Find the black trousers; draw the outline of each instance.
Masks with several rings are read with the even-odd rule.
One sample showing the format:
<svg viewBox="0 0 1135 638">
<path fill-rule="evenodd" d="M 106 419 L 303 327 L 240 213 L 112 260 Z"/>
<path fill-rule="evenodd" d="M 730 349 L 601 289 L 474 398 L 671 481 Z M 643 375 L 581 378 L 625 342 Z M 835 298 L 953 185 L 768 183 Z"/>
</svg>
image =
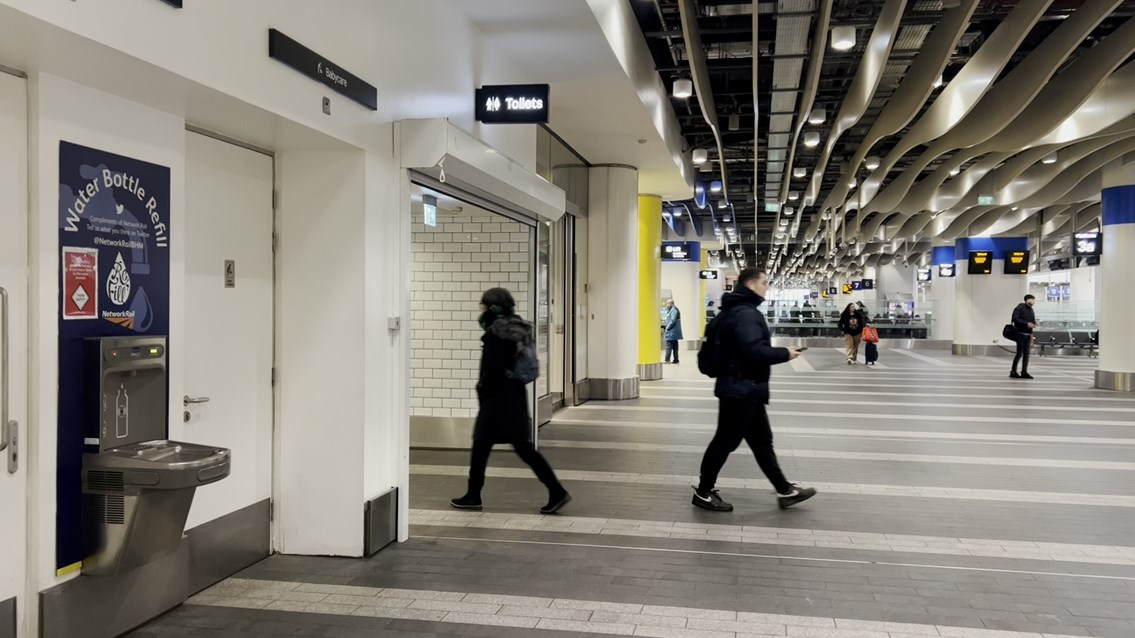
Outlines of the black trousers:
<svg viewBox="0 0 1135 638">
<path fill-rule="evenodd" d="M 742 440 L 746 441 L 755 456 L 760 468 L 778 493 L 788 493 L 792 488 L 779 466 L 773 446 L 773 437 L 765 405 L 748 401 L 720 398 L 717 430 L 704 455 L 700 472 L 699 493 L 714 489 L 719 473 L 731 453 L 738 448 Z"/>
<path fill-rule="evenodd" d="M 518 440 L 510 443 L 518 456 L 533 470 L 537 477 L 553 494 L 562 492 L 563 488 L 551 467 L 546 460 L 535 448 L 532 443 L 525 440 Z M 474 440 L 471 455 L 468 489 L 470 494 L 479 494 L 484 485 L 487 464 L 493 448 L 493 443 L 483 440 Z"/>
<path fill-rule="evenodd" d="M 1031 346 L 1031 340 L 1032 338 L 1030 334 L 1018 333 L 1016 336 L 1016 353 L 1012 365 L 1012 371 L 1017 372 L 1019 363 L 1021 373 L 1027 373 Z"/>
<path fill-rule="evenodd" d="M 678 340 L 667 340 L 664 360 L 668 363 L 671 359 L 671 353 L 673 356 L 673 361 L 678 364 L 679 360 L 679 344 Z"/>
</svg>

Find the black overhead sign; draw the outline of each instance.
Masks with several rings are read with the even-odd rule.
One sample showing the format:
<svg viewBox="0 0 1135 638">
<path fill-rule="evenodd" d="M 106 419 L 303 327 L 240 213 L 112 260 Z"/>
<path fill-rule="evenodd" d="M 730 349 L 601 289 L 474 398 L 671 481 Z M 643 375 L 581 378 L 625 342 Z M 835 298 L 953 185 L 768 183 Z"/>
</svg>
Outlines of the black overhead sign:
<svg viewBox="0 0 1135 638">
<path fill-rule="evenodd" d="M 377 110 L 377 89 L 308 48 L 275 29 L 269 29 L 269 56 L 273 58 L 367 107 L 371 110 Z"/>
<path fill-rule="evenodd" d="M 719 278 L 719 274 L 717 270 L 700 270 L 699 273 L 699 278 L 705 280 L 716 280 Z"/>
<path fill-rule="evenodd" d="M 528 84 L 524 85 L 497 85 L 483 86 L 475 91 L 475 110 L 476 120 L 486 123 L 521 124 L 547 124 L 549 117 L 549 98 L 550 88 L 548 84 Z"/>
</svg>

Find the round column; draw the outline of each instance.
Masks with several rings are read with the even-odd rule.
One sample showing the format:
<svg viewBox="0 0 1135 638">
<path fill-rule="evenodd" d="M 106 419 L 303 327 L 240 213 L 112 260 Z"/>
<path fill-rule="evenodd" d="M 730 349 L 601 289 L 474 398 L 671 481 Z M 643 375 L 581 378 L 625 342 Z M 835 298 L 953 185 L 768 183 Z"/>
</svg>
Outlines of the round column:
<svg viewBox="0 0 1135 638">
<path fill-rule="evenodd" d="M 659 326 L 659 302 L 661 287 L 662 200 L 660 196 L 640 194 L 638 198 L 638 371 L 640 381 L 662 380 L 663 372 L 661 360 L 661 338 Z"/>
<path fill-rule="evenodd" d="M 589 183 L 587 294 L 589 399 L 620 400 L 637 398 L 639 394 L 638 359 L 638 324 L 637 301 L 639 297 L 638 266 L 638 173 L 636 168 L 623 165 L 598 165 L 590 168 Z"/>
<path fill-rule="evenodd" d="M 1135 175 L 1118 175 L 1129 180 L 1125 185 L 1107 187 L 1109 174 L 1105 172 L 1105 187 L 1102 193 L 1102 251 L 1100 272 L 1101 294 L 1099 317 L 1100 338 L 1099 367 L 1095 375 L 1095 387 L 1135 393 L 1135 336 L 1131 328 L 1131 320 L 1135 313 L 1135 297 L 1131 293 L 1131 277 L 1135 269 L 1135 179 Z"/>
</svg>

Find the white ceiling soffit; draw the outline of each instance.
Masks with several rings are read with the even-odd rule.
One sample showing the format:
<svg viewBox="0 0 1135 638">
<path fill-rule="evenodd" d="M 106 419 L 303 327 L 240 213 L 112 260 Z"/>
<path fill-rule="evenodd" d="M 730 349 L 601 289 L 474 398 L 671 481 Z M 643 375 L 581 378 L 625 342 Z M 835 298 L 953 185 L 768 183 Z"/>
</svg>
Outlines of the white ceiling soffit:
<svg viewBox="0 0 1135 638">
<path fill-rule="evenodd" d="M 774 111 L 789 110 L 796 110 L 798 117 L 789 145 L 787 135 L 777 137 L 784 140 L 782 146 L 787 146 L 789 150 L 785 173 L 779 187 L 779 192 L 769 194 L 775 196 L 780 203 L 787 201 L 797 145 L 808 115 L 814 106 L 826 48 L 833 0 L 821 0 L 809 60 L 808 76 L 801 96 L 799 109 L 796 109 L 794 93 L 774 93 L 772 107 Z M 778 106 L 778 98 L 784 99 Z M 773 143 L 770 135 L 770 145 L 779 145 Z M 782 108 L 786 102 L 788 108 Z M 809 4 L 814 8 L 815 2 Z M 808 32 L 805 28 L 805 38 Z"/>
<path fill-rule="evenodd" d="M 679 5 L 683 36 L 686 46 L 686 51 L 699 104 L 702 112 L 702 116 L 713 133 L 718 149 L 720 179 L 722 183 L 722 197 L 729 202 L 728 166 L 724 160 L 725 155 L 709 73 L 705 54 L 705 50 L 698 25 L 699 14 L 696 0 L 680 0 Z"/>
<path fill-rule="evenodd" d="M 809 187 L 803 198 L 804 206 L 810 206 L 814 204 L 832 153 L 841 136 L 861 119 L 873 98 L 880 81 L 894 43 L 907 0 L 886 0 L 868 42 L 855 77 L 849 87 L 843 103 L 829 133 L 825 147 L 812 174 Z"/>
<path fill-rule="evenodd" d="M 894 201 L 878 201 L 876 196 L 882 182 L 893 167 L 908 151 L 944 135 L 960 121 L 976 104 L 993 83 L 1037 21 L 1041 18 L 1053 0 L 1032 0 L 1018 4 L 958 74 L 945 88 L 926 112 L 881 162 L 880 167 L 864 183 L 864 197 L 870 201 L 865 207 L 867 211 L 890 210 L 900 197 L 893 197 Z"/>
<path fill-rule="evenodd" d="M 909 67 L 903 80 L 878 117 L 845 171 L 838 187 L 831 192 L 823 205 L 825 209 L 833 207 L 847 196 L 847 182 L 854 170 L 859 166 L 875 144 L 885 137 L 895 134 L 910 123 L 934 91 L 933 83 L 943 72 L 960 38 L 965 32 L 980 0 L 966 0 L 958 7 L 947 11 L 921 48 L 920 53 Z M 906 36 L 900 36 L 900 41 L 904 40 Z"/>
<path fill-rule="evenodd" d="M 1001 81 L 996 83 L 962 119 L 945 134 L 935 140 L 877 199 L 872 207 L 882 209 L 883 201 L 898 199 L 895 205 L 901 209 L 903 200 L 925 167 L 942 155 L 954 149 L 962 149 L 978 145 L 989 140 L 1011 124 L 1041 91 L 1065 59 L 1078 48 L 1092 31 L 1123 0 L 1089 0 L 1076 11 L 1033 51 L 1027 56 Z M 1042 134 L 1045 129 L 1039 129 L 1035 133 Z"/>
<path fill-rule="evenodd" d="M 443 172 L 446 176 L 531 211 L 543 220 L 556 221 L 564 214 L 566 203 L 565 192 L 444 119 L 405 120 L 398 123 L 401 134 L 401 147 L 402 168 L 420 170 L 438 178 Z"/>
</svg>

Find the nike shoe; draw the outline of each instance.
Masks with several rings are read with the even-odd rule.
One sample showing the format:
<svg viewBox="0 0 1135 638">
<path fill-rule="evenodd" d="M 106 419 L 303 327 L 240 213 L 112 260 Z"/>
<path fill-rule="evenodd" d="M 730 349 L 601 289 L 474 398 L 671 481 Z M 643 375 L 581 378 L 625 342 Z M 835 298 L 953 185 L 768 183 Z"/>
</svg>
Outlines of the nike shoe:
<svg viewBox="0 0 1135 638">
<path fill-rule="evenodd" d="M 817 491 L 813 488 L 800 487 L 791 483 L 791 491 L 783 494 L 778 494 L 777 500 L 780 509 L 785 509 L 808 499 L 816 495 Z"/>
<path fill-rule="evenodd" d="M 482 511 L 483 508 L 481 499 L 479 495 L 473 495 L 467 494 L 459 498 L 451 499 L 450 503 L 453 508 L 463 510 L 478 511 Z"/>
<path fill-rule="evenodd" d="M 692 500 L 692 504 L 697 507 L 711 511 L 724 512 L 729 512 L 734 510 L 733 505 L 722 500 L 717 490 L 711 490 L 703 494 L 694 486 L 690 486 L 694 488 L 694 494 Z"/>
</svg>

